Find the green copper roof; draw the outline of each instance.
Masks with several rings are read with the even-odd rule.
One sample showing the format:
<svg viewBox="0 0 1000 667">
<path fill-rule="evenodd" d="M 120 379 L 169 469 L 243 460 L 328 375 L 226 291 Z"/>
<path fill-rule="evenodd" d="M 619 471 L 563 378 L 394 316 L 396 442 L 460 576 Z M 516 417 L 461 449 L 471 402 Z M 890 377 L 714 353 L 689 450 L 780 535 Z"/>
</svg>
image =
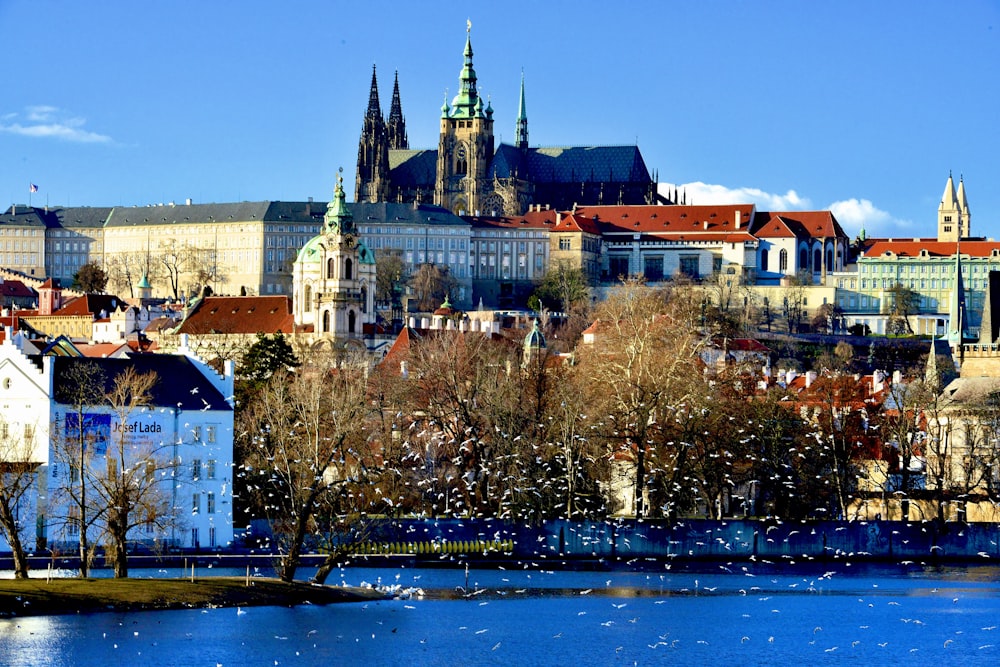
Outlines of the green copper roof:
<svg viewBox="0 0 1000 667">
<path fill-rule="evenodd" d="M 326 231 L 334 233 L 349 234 L 354 233 L 353 215 L 346 204 L 346 198 L 343 187 L 343 182 L 342 173 L 338 173 L 337 181 L 335 187 L 333 200 L 328 205 L 324 218 Z"/>
<path fill-rule="evenodd" d="M 477 79 L 472 60 L 473 52 L 471 45 L 471 21 L 467 31 L 467 40 L 464 52 L 464 64 L 460 74 L 460 91 L 454 98 L 452 102 L 452 108 L 450 116 L 454 118 L 470 118 L 483 115 L 482 110 L 482 104 L 479 98 L 476 86 Z"/>
</svg>

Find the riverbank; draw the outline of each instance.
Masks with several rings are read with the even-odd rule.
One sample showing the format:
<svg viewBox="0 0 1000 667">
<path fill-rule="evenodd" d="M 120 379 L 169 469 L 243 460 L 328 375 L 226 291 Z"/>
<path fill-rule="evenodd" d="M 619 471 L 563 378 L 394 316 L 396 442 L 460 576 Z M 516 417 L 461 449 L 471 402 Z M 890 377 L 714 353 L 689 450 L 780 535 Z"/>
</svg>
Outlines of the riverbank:
<svg viewBox="0 0 1000 667">
<path fill-rule="evenodd" d="M 373 589 L 323 586 L 299 582 L 288 583 L 269 578 L 209 577 L 193 579 L 127 579 L 32 578 L 27 580 L 0 579 L 0 617 L 39 615 L 74 614 L 108 611 L 124 612 L 129 611 L 224 607 L 319 605 L 385 599 L 385 594 Z"/>
</svg>

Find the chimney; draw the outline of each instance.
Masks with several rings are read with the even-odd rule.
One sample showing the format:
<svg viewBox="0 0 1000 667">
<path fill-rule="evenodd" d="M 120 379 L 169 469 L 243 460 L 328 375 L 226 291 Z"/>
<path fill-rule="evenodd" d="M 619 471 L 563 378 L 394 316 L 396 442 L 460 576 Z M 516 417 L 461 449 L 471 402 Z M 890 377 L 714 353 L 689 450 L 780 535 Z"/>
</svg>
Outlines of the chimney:
<svg viewBox="0 0 1000 667">
<path fill-rule="evenodd" d="M 741 211 L 737 209 L 735 212 L 735 229 L 740 229 L 741 223 Z"/>
<path fill-rule="evenodd" d="M 806 388 L 809 388 L 813 382 L 817 379 L 817 373 L 814 371 L 808 371 L 805 376 L 805 384 Z"/>
<path fill-rule="evenodd" d="M 709 228 L 709 220 L 708 222 L 707 220 L 703 222 L 703 228 L 706 230 L 710 229 Z"/>
<path fill-rule="evenodd" d="M 310 216 L 311 218 L 312 213 L 311 209 L 313 201 L 313 197 L 309 196 L 308 199 L 306 206 L 306 216 Z"/>
</svg>

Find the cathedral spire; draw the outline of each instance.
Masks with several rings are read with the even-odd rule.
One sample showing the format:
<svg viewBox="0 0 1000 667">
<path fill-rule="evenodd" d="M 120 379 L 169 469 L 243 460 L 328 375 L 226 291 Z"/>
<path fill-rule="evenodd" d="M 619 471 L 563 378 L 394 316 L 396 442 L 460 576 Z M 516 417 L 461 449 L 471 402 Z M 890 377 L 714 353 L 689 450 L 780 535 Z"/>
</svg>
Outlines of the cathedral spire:
<svg viewBox="0 0 1000 667">
<path fill-rule="evenodd" d="M 516 147 L 520 149 L 528 149 L 528 123 L 526 111 L 525 94 L 525 83 L 523 70 L 522 69 L 519 101 L 518 114 L 516 123 L 515 142 Z"/>
<path fill-rule="evenodd" d="M 373 69 L 368 106 L 364 117 L 359 146 L 355 188 L 355 202 L 373 202 L 386 201 L 389 193 L 389 162 L 388 158 L 389 142 L 386 126 L 380 107 L 375 65 Z"/>
<path fill-rule="evenodd" d="M 408 149 L 409 148 L 405 125 L 405 120 L 402 114 L 397 70 L 395 74 L 393 91 L 390 111 L 387 126 L 388 141 L 390 150 Z"/>
<path fill-rule="evenodd" d="M 382 114 L 380 106 L 377 82 L 376 67 L 374 64 L 370 88 L 370 93 L 368 107 L 366 111 L 366 119 L 373 119 L 377 118 L 382 121 Z"/>
<path fill-rule="evenodd" d="M 458 117 L 471 118 L 476 116 L 478 106 L 479 114 L 482 114 L 482 107 L 478 98 L 477 85 L 477 77 L 473 65 L 473 52 L 471 44 L 471 19 L 467 23 L 467 40 L 464 52 L 464 64 L 460 74 L 460 88 L 459 92 L 452 101 L 452 117 Z"/>
</svg>

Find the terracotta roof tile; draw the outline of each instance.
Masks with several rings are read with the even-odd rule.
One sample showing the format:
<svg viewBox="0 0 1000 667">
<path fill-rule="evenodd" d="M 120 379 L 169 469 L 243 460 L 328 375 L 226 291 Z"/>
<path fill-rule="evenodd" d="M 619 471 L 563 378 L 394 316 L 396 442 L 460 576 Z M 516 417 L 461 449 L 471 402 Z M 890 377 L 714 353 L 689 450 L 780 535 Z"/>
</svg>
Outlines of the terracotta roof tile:
<svg viewBox="0 0 1000 667">
<path fill-rule="evenodd" d="M 184 320 L 175 333 L 204 334 L 213 333 L 250 334 L 263 333 L 267 334 L 282 333 L 291 333 L 295 331 L 290 297 L 283 296 L 210 297 L 203 299 Z"/>
</svg>

